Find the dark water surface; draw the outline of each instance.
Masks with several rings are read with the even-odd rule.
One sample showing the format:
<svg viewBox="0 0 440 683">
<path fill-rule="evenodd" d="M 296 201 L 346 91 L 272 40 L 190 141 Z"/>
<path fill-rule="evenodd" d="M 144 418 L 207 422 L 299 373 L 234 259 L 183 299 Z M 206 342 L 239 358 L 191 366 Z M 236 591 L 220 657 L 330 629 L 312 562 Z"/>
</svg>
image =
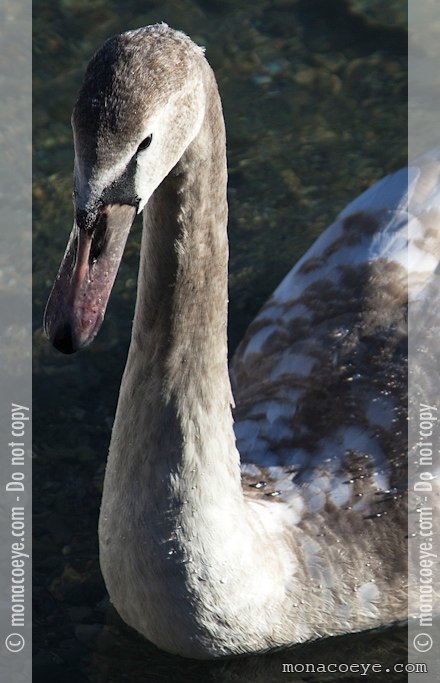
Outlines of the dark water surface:
<svg viewBox="0 0 440 683">
<path fill-rule="evenodd" d="M 380 177 L 406 163 L 406 1 L 349 0 L 200 0 L 140 1 L 36 0 L 34 58 L 34 213 L 35 225 L 34 248 L 34 378 L 35 682 L 112 683 L 151 681 L 199 682 L 222 681 L 341 680 L 341 676 L 282 674 L 281 662 L 355 661 L 391 663 L 404 660 L 406 637 L 404 628 L 334 639 L 276 655 L 212 663 L 188 661 L 162 653 L 122 623 L 109 604 L 99 568 L 97 549 L 97 522 L 106 456 L 120 380 L 128 346 L 133 311 L 141 224 L 133 229 L 102 329 L 92 347 L 74 357 L 64 357 L 51 349 L 40 328 L 44 307 L 72 225 L 71 184 L 73 160 L 70 114 L 86 63 L 105 39 L 114 33 L 163 20 L 205 46 L 207 57 L 216 73 L 223 102 L 228 138 L 231 261 L 230 266 L 230 348 L 235 347 L 252 317 L 291 266 L 345 204 Z M 400 676 L 383 672 L 370 680 L 400 680 Z M 346 680 L 366 680 L 353 673 Z"/>
</svg>

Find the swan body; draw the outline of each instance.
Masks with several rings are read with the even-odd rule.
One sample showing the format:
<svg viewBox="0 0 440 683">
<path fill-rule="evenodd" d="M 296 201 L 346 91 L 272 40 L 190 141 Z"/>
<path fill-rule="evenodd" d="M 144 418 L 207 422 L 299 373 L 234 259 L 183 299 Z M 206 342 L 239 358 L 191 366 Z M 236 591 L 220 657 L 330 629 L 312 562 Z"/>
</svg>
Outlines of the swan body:
<svg viewBox="0 0 440 683">
<path fill-rule="evenodd" d="M 68 354 L 89 343 L 98 331 L 134 214 L 143 210 L 144 220 L 138 288 L 131 343 L 121 386 L 106 471 L 99 527 L 101 567 L 112 602 L 124 620 L 164 650 L 190 657 L 205 658 L 267 650 L 334 634 L 372 628 L 405 618 L 407 604 L 406 549 L 406 369 L 405 365 L 407 282 L 410 297 L 419 298 L 439 264 L 439 229 L 414 216 L 409 223 L 415 237 L 408 242 L 408 198 L 420 214 L 438 217 L 440 164 L 436 156 L 404 170 L 382 180 L 345 209 L 281 283 L 248 330 L 231 368 L 236 404 L 234 411 L 227 361 L 227 230 L 225 132 L 216 81 L 201 49 L 186 36 L 161 24 L 122 34 L 107 41 L 90 62 L 72 118 L 75 142 L 75 219 L 72 234 L 45 313 L 45 329 L 56 347 Z"/>
</svg>

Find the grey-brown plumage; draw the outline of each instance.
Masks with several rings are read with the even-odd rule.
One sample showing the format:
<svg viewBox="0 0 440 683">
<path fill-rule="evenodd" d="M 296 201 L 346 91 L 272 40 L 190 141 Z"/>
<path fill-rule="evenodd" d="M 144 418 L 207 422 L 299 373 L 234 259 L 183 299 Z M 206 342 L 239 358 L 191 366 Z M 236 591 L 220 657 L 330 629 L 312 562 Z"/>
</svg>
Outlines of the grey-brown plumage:
<svg viewBox="0 0 440 683">
<path fill-rule="evenodd" d="M 439 162 L 436 156 L 415 166 L 409 189 L 420 219 L 407 246 L 406 170 L 387 178 L 348 207 L 283 281 L 248 330 L 233 363 L 235 435 L 231 409 L 233 403 L 227 364 L 227 224 L 225 134 L 217 83 L 200 49 L 182 34 L 159 24 L 111 38 L 90 62 L 73 116 L 75 143 L 75 222 L 67 252 L 46 310 L 46 330 L 56 346 L 69 353 L 92 341 L 100 326 L 125 239 L 136 211 L 145 211 L 138 290 L 131 344 L 120 392 L 106 472 L 99 528 L 101 568 L 112 600 L 124 620 L 166 651 L 202 658 L 261 651 L 334 634 L 376 627 L 405 618 L 407 601 L 406 552 L 406 313 L 409 272 L 411 296 L 417 298 L 431 281 L 439 259 Z"/>
</svg>

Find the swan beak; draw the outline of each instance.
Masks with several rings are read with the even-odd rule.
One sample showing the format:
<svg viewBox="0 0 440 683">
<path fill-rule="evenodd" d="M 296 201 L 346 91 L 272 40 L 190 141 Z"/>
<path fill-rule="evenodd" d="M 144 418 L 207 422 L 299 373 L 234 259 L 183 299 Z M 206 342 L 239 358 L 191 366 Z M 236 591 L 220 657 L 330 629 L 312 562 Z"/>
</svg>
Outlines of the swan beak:
<svg viewBox="0 0 440 683">
<path fill-rule="evenodd" d="M 94 217 L 81 212 L 77 214 L 64 257 L 50 295 L 44 315 L 44 329 L 52 344 L 60 351 L 67 354 L 73 353 L 92 342 L 101 326 L 111 291 L 129 232 L 137 211 L 134 206 L 117 204 L 101 206 Z"/>
</svg>

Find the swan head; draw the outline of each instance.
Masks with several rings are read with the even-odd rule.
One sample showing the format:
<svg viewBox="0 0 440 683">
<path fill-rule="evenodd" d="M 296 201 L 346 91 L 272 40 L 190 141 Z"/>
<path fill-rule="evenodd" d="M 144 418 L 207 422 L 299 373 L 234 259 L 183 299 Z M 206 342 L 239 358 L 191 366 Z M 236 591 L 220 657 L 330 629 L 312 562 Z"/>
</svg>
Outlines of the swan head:
<svg viewBox="0 0 440 683">
<path fill-rule="evenodd" d="M 44 325 L 46 333 L 56 348 L 65 353 L 72 353 L 90 343 L 100 329 L 128 234 L 136 214 L 145 208 L 151 195 L 180 160 L 200 129 L 205 115 L 205 95 L 203 72 L 206 67 L 203 51 L 182 33 L 160 24 L 124 33 L 109 39 L 90 61 L 72 116 L 75 153 L 74 174 L 74 224 L 63 260 L 46 307 Z"/>
</svg>

